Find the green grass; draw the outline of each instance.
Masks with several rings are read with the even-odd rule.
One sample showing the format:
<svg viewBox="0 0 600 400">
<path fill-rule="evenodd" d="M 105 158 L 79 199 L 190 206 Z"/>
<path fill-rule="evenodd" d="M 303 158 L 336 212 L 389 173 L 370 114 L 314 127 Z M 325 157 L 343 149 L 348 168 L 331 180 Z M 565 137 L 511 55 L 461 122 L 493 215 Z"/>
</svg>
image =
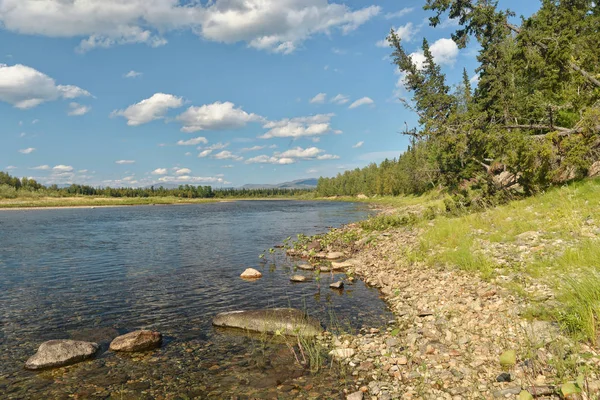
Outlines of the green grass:
<svg viewBox="0 0 600 400">
<path fill-rule="evenodd" d="M 550 315 L 574 335 L 596 343 L 600 325 L 600 179 L 593 179 L 550 190 L 545 193 L 480 212 L 457 217 L 439 216 L 432 221 L 422 218 L 413 225 L 422 231 L 419 245 L 410 256 L 434 265 L 442 264 L 481 274 L 487 279 L 499 273 L 513 275 L 523 279 L 513 279 L 509 286 L 517 293 L 525 293 L 520 283 L 535 280 L 543 282 L 553 290 L 560 304 L 552 310 L 542 310 L 540 314 Z M 531 251 L 531 255 L 523 261 L 511 260 L 511 255 L 519 254 L 525 250 Z M 494 249 L 487 253 L 482 250 L 494 244 L 505 249 L 507 254 L 496 254 Z M 504 265 L 498 265 L 489 254 L 495 254 L 508 260 Z"/>
</svg>

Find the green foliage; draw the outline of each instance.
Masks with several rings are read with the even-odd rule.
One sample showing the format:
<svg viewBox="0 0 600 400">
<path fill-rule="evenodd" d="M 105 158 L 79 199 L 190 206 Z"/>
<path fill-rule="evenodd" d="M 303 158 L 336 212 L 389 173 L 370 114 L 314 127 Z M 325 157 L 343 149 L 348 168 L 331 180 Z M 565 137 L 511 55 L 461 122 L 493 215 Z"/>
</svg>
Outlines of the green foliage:
<svg viewBox="0 0 600 400">
<path fill-rule="evenodd" d="M 320 179 L 317 193 L 324 196 L 345 195 L 416 195 L 441 186 L 460 197 L 450 208 L 459 209 L 462 203 L 470 207 L 486 207 L 491 197 L 493 205 L 516 195 L 528 195 L 544 190 L 551 185 L 585 177 L 591 165 L 600 158 L 600 54 L 597 50 L 600 19 L 600 5 L 594 0 L 542 0 L 540 10 L 516 26 L 511 23 L 512 11 L 498 9 L 498 1 L 480 0 L 427 0 L 424 9 L 435 13 L 430 19 L 431 25 L 437 26 L 444 16 L 458 20 L 460 26 L 452 36 L 459 47 L 464 48 L 472 38 L 479 43 L 478 85 L 473 91 L 467 71 L 463 71 L 462 81 L 453 91 L 447 83 L 444 73 L 433 57 L 426 39 L 422 41 L 422 58 L 417 60 L 404 48 L 400 37 L 392 30 L 388 38 L 392 51 L 391 58 L 403 77 L 403 85 L 411 95 L 410 99 L 400 99 L 404 106 L 419 115 L 418 125 L 410 130 L 407 126 L 403 133 L 411 136 L 411 146 L 396 159 L 348 172 L 331 179 Z M 495 180 L 501 173 L 514 175 L 514 180 Z M 511 195 L 498 194 L 512 185 Z M 465 185 L 469 195 L 464 196 Z"/>
</svg>

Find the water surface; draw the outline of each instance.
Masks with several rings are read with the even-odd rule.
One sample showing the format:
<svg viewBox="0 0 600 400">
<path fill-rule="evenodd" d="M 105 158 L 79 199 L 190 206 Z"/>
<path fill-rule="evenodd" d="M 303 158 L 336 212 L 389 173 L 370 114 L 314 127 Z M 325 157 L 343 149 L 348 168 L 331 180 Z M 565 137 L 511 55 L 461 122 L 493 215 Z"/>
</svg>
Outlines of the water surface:
<svg viewBox="0 0 600 400">
<path fill-rule="evenodd" d="M 313 234 L 366 216 L 368 211 L 361 206 L 345 203 L 278 201 L 241 201 L 215 204 L 79 209 L 0 211 L 0 390 L 9 398 L 79 398 L 172 398 L 226 398 L 238 395 L 302 397 L 320 384 L 295 365 L 286 346 L 268 345 L 258 339 L 214 330 L 210 321 L 216 313 L 232 310 L 290 306 L 305 309 L 327 326 L 341 325 L 346 329 L 383 325 L 391 317 L 376 291 L 358 282 L 339 292 L 329 289 L 329 283 L 345 276 L 327 274 L 318 280 L 296 285 L 289 282 L 296 262 L 279 252 L 262 262 L 257 258 L 261 252 L 298 233 Z M 40 374 L 24 371 L 21 366 L 43 340 L 70 338 L 97 341 L 105 347 L 116 335 L 140 328 L 159 330 L 166 336 L 165 345 L 158 351 L 128 357 L 104 351 L 95 361 Z M 249 266 L 263 271 L 263 278 L 255 282 L 242 281 L 238 275 Z"/>
</svg>

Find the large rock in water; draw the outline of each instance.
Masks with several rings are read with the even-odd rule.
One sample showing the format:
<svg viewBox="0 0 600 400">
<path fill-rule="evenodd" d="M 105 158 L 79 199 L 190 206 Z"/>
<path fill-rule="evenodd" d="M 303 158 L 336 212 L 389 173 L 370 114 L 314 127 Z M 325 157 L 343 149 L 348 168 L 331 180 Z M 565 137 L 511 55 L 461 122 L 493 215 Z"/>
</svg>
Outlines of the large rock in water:
<svg viewBox="0 0 600 400">
<path fill-rule="evenodd" d="M 67 340 L 51 340 L 40 345 L 36 354 L 29 358 L 24 368 L 31 370 L 38 370 L 65 366 L 74 364 L 88 359 L 93 357 L 99 349 L 99 345 L 95 343 L 81 341 Z"/>
<path fill-rule="evenodd" d="M 145 351 L 154 349 L 161 346 L 162 340 L 162 336 L 159 332 L 155 332 L 147 330 L 139 330 L 118 337 L 113 340 L 110 345 L 110 350 L 114 351 L 133 352 Z"/>
<path fill-rule="evenodd" d="M 319 321 L 315 318 L 309 317 L 303 312 L 299 310 L 288 308 L 278 308 L 276 309 L 270 309 L 243 311 L 235 311 L 218 314 L 213 321 L 213 325 L 221 327 L 235 328 L 264 333 L 279 333 L 292 336 L 315 336 L 323 332 L 323 330 Z"/>
<path fill-rule="evenodd" d="M 239 276 L 243 279 L 251 280 L 258 279 L 262 277 L 262 273 L 259 271 L 253 268 L 248 268 Z"/>
</svg>

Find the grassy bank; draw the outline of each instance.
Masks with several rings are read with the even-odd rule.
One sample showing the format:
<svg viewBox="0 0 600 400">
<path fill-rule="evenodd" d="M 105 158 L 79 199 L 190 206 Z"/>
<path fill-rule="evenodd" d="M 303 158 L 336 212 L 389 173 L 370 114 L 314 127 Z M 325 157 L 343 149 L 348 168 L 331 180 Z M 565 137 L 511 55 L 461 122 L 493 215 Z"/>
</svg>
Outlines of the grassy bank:
<svg viewBox="0 0 600 400">
<path fill-rule="evenodd" d="M 63 207 L 125 206 L 146 205 L 190 204 L 201 203 L 209 203 L 219 201 L 214 199 L 184 199 L 176 197 L 158 197 L 136 198 L 117 198 L 86 196 L 78 196 L 74 197 L 48 197 L 28 198 L 0 199 L 0 209 L 22 208 Z"/>
<path fill-rule="evenodd" d="M 403 250 L 406 259 L 434 266 L 444 266 L 469 271 L 501 283 L 529 303 L 531 317 L 555 320 L 576 338 L 594 343 L 598 342 L 600 328 L 600 178 L 557 188 L 535 196 L 483 211 L 454 216 L 442 213 L 444 201 L 432 195 L 423 198 L 375 199 L 365 200 L 394 206 L 397 211 L 377 216 L 360 224 L 364 230 L 382 230 L 405 226 L 419 231 L 418 247 Z"/>
</svg>

